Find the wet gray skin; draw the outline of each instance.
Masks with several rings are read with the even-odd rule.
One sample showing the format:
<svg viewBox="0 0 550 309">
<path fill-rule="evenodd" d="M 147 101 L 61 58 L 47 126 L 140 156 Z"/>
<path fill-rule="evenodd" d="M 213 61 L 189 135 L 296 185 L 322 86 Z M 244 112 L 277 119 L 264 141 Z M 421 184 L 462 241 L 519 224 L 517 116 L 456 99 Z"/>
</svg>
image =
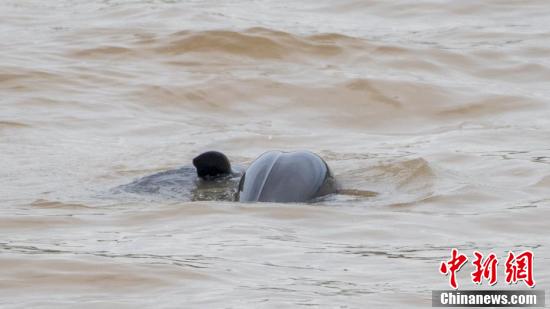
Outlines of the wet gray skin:
<svg viewBox="0 0 550 309">
<path fill-rule="evenodd" d="M 237 166 L 232 168 L 226 156 L 218 152 L 210 151 L 197 156 L 193 161 L 194 167 L 188 166 L 155 174 L 138 179 L 128 184 L 120 186 L 114 189 L 114 193 L 127 193 L 154 198 L 173 199 L 186 201 L 209 201 L 213 200 L 226 201 L 257 202 L 306 202 L 321 196 L 335 192 L 336 188 L 335 182 L 327 165 L 320 157 L 308 151 L 302 151 L 285 153 L 278 151 L 272 151 L 265 153 L 255 160 L 245 172 L 243 167 Z"/>
<path fill-rule="evenodd" d="M 237 166 L 232 173 L 211 179 L 206 180 L 197 176 L 196 169 L 192 166 L 185 166 L 178 169 L 166 171 L 140 178 L 130 183 L 115 188 L 112 192 L 118 195 L 123 194 L 130 194 L 138 198 L 151 200 L 166 199 L 181 201 L 234 201 L 239 181 L 244 169 Z"/>
<path fill-rule="evenodd" d="M 308 151 L 285 152 L 275 151 L 270 151 L 262 155 L 253 162 L 242 177 L 239 186 L 239 201 L 244 202 L 306 202 L 321 196 L 336 192 L 336 187 L 334 179 L 327 164 L 318 156 Z"/>
</svg>

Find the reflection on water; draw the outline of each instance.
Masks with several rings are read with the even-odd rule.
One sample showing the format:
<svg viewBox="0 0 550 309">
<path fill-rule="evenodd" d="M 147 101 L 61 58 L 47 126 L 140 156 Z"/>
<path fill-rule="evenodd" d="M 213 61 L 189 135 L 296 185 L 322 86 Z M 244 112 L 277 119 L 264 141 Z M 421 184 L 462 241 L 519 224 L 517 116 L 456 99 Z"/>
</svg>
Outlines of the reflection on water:
<svg viewBox="0 0 550 309">
<path fill-rule="evenodd" d="M 354 308 L 375 307 L 425 307 L 430 305 L 431 290 L 448 288 L 438 270 L 439 262 L 448 257 L 452 246 L 468 253 L 477 250 L 504 256 L 508 250 L 534 250 L 537 287 L 544 289 L 549 280 L 547 222 L 550 206 L 549 89 L 550 72 L 549 11 L 546 1 L 439 2 L 379 1 L 234 1 L 226 3 L 203 1 L 7 1 L 0 3 L 3 25 L 0 43 L 0 235 L 0 306 L 5 307 L 136 307 L 259 308 L 302 307 Z M 325 158 L 340 184 L 340 191 L 307 204 L 243 204 L 231 202 L 239 177 L 208 184 L 195 180 L 191 159 L 204 150 L 223 150 L 236 165 L 247 166 L 261 153 L 270 150 L 309 149 Z M 459 273 L 460 286 L 471 288 L 468 271 Z"/>
</svg>

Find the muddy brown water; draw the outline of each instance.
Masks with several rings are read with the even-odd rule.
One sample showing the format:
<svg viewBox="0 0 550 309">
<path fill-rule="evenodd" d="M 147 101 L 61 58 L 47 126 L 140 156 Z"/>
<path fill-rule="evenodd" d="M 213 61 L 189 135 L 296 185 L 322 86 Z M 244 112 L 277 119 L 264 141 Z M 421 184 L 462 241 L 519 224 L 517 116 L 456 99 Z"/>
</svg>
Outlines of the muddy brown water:
<svg viewBox="0 0 550 309">
<path fill-rule="evenodd" d="M 437 272 L 440 261 L 448 259 L 452 246 L 471 256 L 473 251 L 494 252 L 502 259 L 509 250 L 534 250 L 537 288 L 547 288 L 550 278 L 549 224 L 550 214 L 550 7 L 546 1 L 291 1 L 28 1 L 4 0 L 0 4 L 0 306 L 13 308 L 183 308 L 305 308 L 430 307 L 431 290 L 448 288 L 447 279 Z M 333 196 L 312 204 L 241 204 L 229 202 L 201 202 L 153 197 L 127 198 L 109 195 L 109 189 L 147 175 L 188 165 L 194 156 L 210 148 L 225 152 L 236 164 L 246 165 L 265 150 L 310 149 L 325 158 L 348 194 Z M 459 273 L 460 288 L 478 288 L 468 279 L 471 265 Z M 502 269 L 497 287 L 507 288 Z"/>
</svg>

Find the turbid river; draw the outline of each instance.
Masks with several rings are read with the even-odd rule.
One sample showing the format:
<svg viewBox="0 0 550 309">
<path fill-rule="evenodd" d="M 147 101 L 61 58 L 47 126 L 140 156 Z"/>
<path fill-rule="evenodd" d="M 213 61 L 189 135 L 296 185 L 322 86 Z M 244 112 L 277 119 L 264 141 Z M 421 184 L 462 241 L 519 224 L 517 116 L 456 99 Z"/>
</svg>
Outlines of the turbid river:
<svg viewBox="0 0 550 309">
<path fill-rule="evenodd" d="M 496 253 L 503 267 L 507 251 L 533 250 L 536 288 L 547 289 L 550 279 L 550 4 L 546 1 L 164 1 L 4 0 L 0 2 L 0 307 L 11 308 L 417 308 L 431 306 L 431 290 L 449 289 L 448 278 L 439 273 L 439 262 L 449 259 L 453 246 L 471 257 L 474 250 Z M 144 176 L 190 165 L 194 155 L 213 149 L 225 152 L 234 164 L 246 166 L 264 151 L 308 149 L 325 158 L 347 194 L 332 195 L 309 204 L 238 203 L 229 201 L 198 201 L 183 193 L 119 194 L 112 189 Z M 470 281 L 471 264 L 458 273 L 460 289 L 487 288 L 487 282 L 478 287 Z M 496 288 L 508 288 L 501 267 Z M 510 288 L 527 288 L 523 282 Z"/>
</svg>

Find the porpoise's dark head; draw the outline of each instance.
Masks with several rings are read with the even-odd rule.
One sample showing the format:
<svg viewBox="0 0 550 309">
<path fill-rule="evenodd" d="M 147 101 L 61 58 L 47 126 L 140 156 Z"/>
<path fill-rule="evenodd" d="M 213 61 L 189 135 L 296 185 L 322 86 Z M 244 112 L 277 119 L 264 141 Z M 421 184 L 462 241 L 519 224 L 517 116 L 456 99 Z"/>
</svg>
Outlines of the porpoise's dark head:
<svg viewBox="0 0 550 309">
<path fill-rule="evenodd" d="M 239 187 L 239 201 L 244 202 L 306 202 L 320 196 L 335 192 L 336 185 L 327 164 L 320 157 L 313 153 L 308 151 L 285 152 L 275 151 L 271 151 L 263 154 L 253 162 L 242 177 Z"/>
<path fill-rule="evenodd" d="M 214 178 L 219 176 L 223 176 L 231 173 L 231 167 L 230 163 L 228 159 L 223 153 L 215 151 L 209 151 L 204 153 L 203 153 L 193 159 L 193 164 L 197 170 L 197 174 L 200 178 L 207 179 Z"/>
</svg>

